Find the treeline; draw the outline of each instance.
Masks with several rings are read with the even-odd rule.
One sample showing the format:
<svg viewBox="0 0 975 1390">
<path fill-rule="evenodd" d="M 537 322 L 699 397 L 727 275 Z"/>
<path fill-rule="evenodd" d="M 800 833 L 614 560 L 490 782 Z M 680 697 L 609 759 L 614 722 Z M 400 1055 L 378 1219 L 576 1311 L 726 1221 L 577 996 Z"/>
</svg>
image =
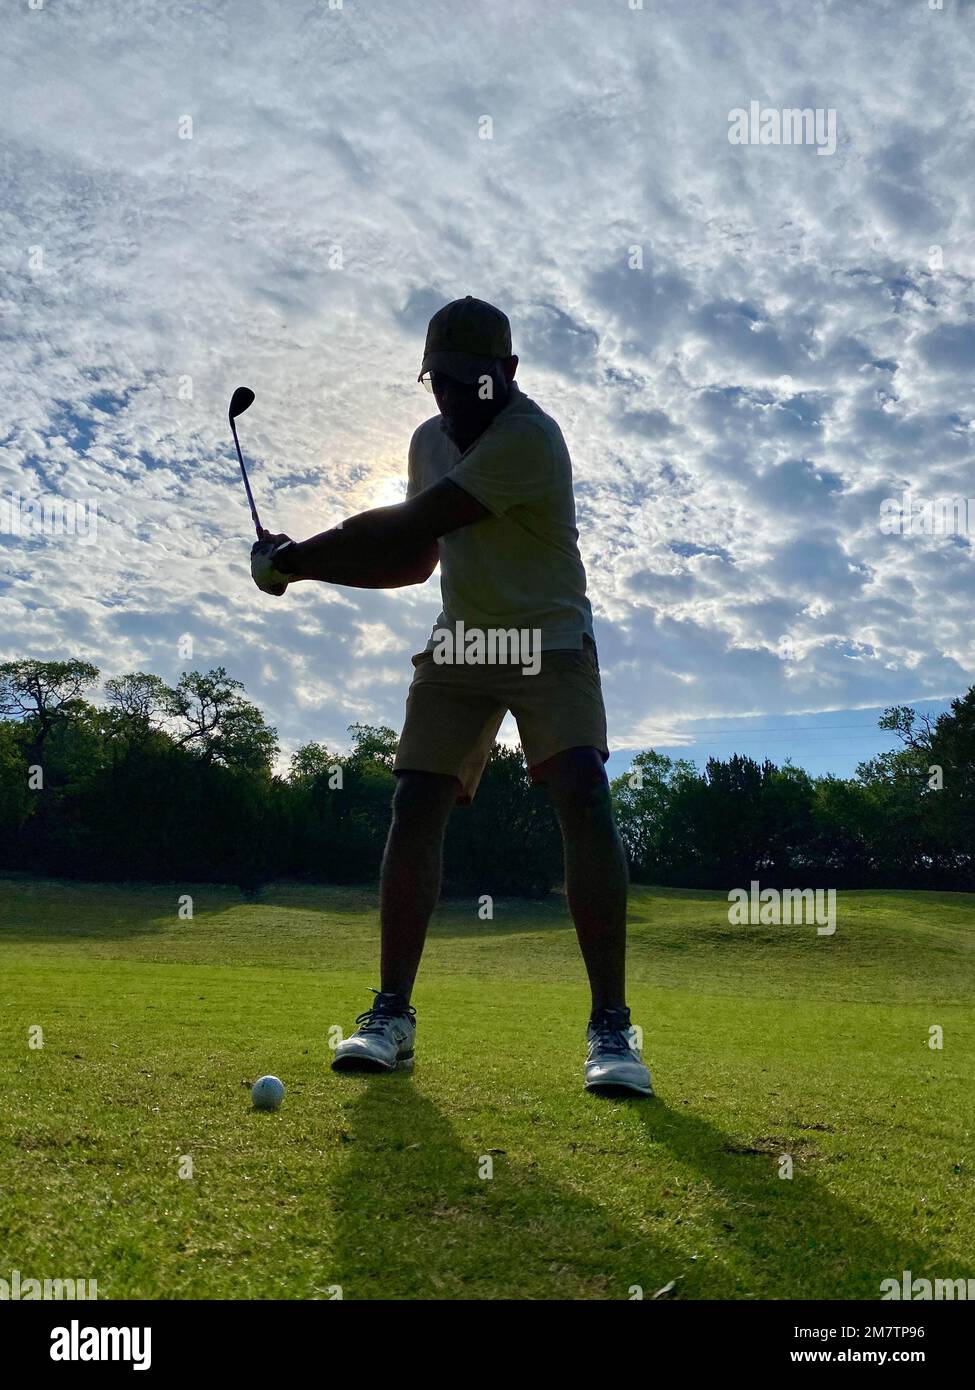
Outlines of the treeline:
<svg viewBox="0 0 975 1390">
<path fill-rule="evenodd" d="M 631 772 L 612 783 L 619 822 L 635 881 L 705 888 L 745 887 L 756 878 L 766 887 L 903 887 L 975 891 L 975 691 L 973 687 L 934 722 L 906 706 L 890 708 L 877 723 L 899 739 L 901 747 L 859 765 L 855 778 L 813 777 L 799 768 L 734 756 L 726 761 L 710 759 L 702 773 L 691 763 L 647 751 L 636 756 Z"/>
<path fill-rule="evenodd" d="M 17 661 L 0 665 L 0 869 L 95 879 L 235 883 L 251 893 L 279 876 L 342 883 L 376 881 L 389 822 L 397 734 L 387 727 L 351 725 L 351 751 L 340 755 L 315 742 L 298 748 L 285 775 L 277 775 L 278 735 L 225 669 L 185 673 L 173 687 L 151 674 L 136 673 L 101 682 L 97 667 L 74 659 L 63 662 Z M 859 767 L 855 778 L 811 777 L 800 769 L 739 757 L 696 765 L 646 750 L 611 784 L 620 828 L 635 881 L 727 890 L 758 878 L 764 886 L 975 888 L 975 688 L 932 723 L 906 706 L 888 710 L 880 723 L 901 746 Z M 473 805 L 451 817 L 445 847 L 445 891 L 542 896 L 561 879 L 561 840 L 545 793 L 532 785 L 520 751 L 496 747 Z"/>
<path fill-rule="evenodd" d="M 235 883 L 248 892 L 279 876 L 339 883 L 376 882 L 389 823 L 397 735 L 391 728 L 351 725 L 351 751 L 340 755 L 315 742 L 297 749 L 285 776 L 275 775 L 277 732 L 224 669 L 185 673 L 172 688 L 152 674 L 136 673 L 106 681 L 99 706 L 89 698 L 101 682 L 97 667 L 74 659 L 66 662 L 17 661 L 0 665 L 0 869 L 101 880 Z M 445 891 L 542 896 L 561 875 L 560 837 L 545 795 L 532 786 L 520 752 L 497 747 L 472 807 L 451 819 L 444 850 Z"/>
</svg>

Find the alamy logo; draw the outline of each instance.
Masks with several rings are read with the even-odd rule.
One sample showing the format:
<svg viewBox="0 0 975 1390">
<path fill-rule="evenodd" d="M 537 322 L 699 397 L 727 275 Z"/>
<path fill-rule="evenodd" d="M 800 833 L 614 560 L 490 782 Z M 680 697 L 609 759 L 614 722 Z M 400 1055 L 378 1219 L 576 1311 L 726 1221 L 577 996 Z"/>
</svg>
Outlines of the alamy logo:
<svg viewBox="0 0 975 1390">
<path fill-rule="evenodd" d="M 904 1270 L 900 1279 L 892 1277 L 881 1281 L 881 1301 L 894 1300 L 920 1301 L 975 1300 L 975 1278 L 939 1279 L 913 1278 L 910 1270 Z"/>
<path fill-rule="evenodd" d="M 880 505 L 880 530 L 882 534 L 924 536 L 975 535 L 975 499 L 958 496 L 915 497 L 909 488 L 899 496 L 882 499 Z"/>
<path fill-rule="evenodd" d="M 731 144 L 768 145 L 815 145 L 817 156 L 832 155 L 837 149 L 835 108 L 762 108 L 759 100 L 752 100 L 747 108 L 733 108 L 728 115 L 728 139 Z"/>
<path fill-rule="evenodd" d="M 816 925 L 818 935 L 833 935 L 836 928 L 836 889 L 791 889 L 779 890 L 772 888 L 761 889 L 759 881 L 752 880 L 750 890 L 734 889 L 728 892 L 729 909 L 728 918 L 730 925 Z"/>
<path fill-rule="evenodd" d="M 24 499 L 19 493 L 10 493 L 5 497 L 0 497 L 0 532 L 19 537 L 51 537 L 72 536 L 84 545 L 95 543 L 97 533 L 97 502 L 59 497 L 55 495 Z"/>
<path fill-rule="evenodd" d="M 13 1269 L 9 1280 L 0 1277 L 0 1301 L 22 1301 L 45 1300 L 90 1301 L 97 1300 L 97 1281 L 81 1279 L 49 1279 L 23 1278 L 19 1269 Z"/>
<path fill-rule="evenodd" d="M 466 628 L 461 619 L 453 629 L 446 627 L 437 629 L 434 635 L 433 661 L 440 665 L 509 665 L 522 667 L 522 674 L 534 675 L 539 672 L 541 660 L 541 631 L 537 629 Z"/>
<path fill-rule="evenodd" d="M 151 1328 L 81 1326 L 78 1320 L 72 1320 L 69 1325 L 56 1327 L 52 1330 L 50 1355 L 51 1361 L 79 1361 L 84 1362 L 131 1361 L 135 1371 L 150 1369 L 151 1363 Z"/>
</svg>

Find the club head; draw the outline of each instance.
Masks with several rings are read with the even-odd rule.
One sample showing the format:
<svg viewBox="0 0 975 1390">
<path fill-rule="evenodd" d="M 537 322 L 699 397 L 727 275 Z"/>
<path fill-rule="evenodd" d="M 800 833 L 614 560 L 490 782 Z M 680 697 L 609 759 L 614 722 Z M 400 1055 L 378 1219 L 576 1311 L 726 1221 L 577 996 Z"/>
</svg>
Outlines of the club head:
<svg viewBox="0 0 975 1390">
<path fill-rule="evenodd" d="M 249 388 L 242 386 L 236 389 L 232 396 L 229 409 L 229 417 L 231 421 L 248 409 L 255 399 L 255 393 Z"/>
</svg>

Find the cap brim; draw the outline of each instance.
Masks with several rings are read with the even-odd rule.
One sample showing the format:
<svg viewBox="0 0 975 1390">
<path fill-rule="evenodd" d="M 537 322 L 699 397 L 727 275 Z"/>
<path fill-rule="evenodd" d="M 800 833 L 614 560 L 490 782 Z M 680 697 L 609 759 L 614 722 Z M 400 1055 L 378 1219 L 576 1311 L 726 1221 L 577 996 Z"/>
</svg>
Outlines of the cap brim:
<svg viewBox="0 0 975 1390">
<path fill-rule="evenodd" d="M 425 355 L 422 361 L 418 381 L 428 371 L 440 372 L 466 384 L 472 384 L 487 371 L 496 359 L 489 357 L 477 357 L 466 353 L 454 351 L 435 351 Z"/>
</svg>

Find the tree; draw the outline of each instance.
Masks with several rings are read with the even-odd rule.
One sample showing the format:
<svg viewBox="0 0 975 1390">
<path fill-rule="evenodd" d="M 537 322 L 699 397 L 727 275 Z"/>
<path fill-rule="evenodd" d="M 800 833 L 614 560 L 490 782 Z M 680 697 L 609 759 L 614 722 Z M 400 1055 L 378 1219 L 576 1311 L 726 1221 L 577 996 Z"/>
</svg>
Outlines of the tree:
<svg viewBox="0 0 975 1390">
<path fill-rule="evenodd" d="M 47 662 L 27 659 L 0 664 L 0 715 L 22 721 L 28 732 L 28 760 L 33 763 L 40 760 L 47 739 L 57 724 L 79 714 L 89 707 L 82 694 L 99 679 L 99 670 L 94 665 L 76 659 Z"/>
<path fill-rule="evenodd" d="M 675 788 L 681 780 L 697 778 L 697 769 L 688 759 L 674 760 L 653 750 L 646 750 L 633 756 L 630 771 L 612 780 L 611 789 L 618 829 L 628 857 L 631 872 L 638 881 L 649 882 L 659 875 L 666 857 L 665 850 L 669 813 Z"/>
<path fill-rule="evenodd" d="M 310 742 L 300 746 L 292 755 L 289 768 L 288 779 L 292 784 L 301 785 L 310 783 L 320 776 L 327 776 L 332 768 L 338 765 L 338 760 L 324 745 L 316 742 Z"/>
<path fill-rule="evenodd" d="M 485 769 L 476 795 L 469 806 L 455 809 L 447 826 L 444 853 L 444 885 L 446 893 L 460 893 L 544 897 L 562 877 L 561 839 L 546 791 L 532 783 L 521 747 L 510 748 L 495 744 Z"/>
<path fill-rule="evenodd" d="M 388 829 L 397 739 L 393 729 L 361 723 L 350 725 L 351 752 L 338 756 L 319 743 L 306 743 L 293 754 L 287 779 L 270 775 L 277 734 L 224 668 L 184 674 L 174 689 L 149 672 L 132 672 L 106 681 L 104 708 L 85 698 L 99 673 L 90 663 L 22 660 L 0 664 L 0 832 L 2 866 L 94 878 L 232 882 L 253 890 L 266 878 L 292 873 L 332 882 L 375 882 Z M 727 890 L 757 877 L 767 886 L 867 886 L 975 889 L 975 687 L 935 720 L 902 705 L 888 709 L 879 723 L 900 745 L 858 766 L 856 778 L 812 777 L 801 769 L 738 757 L 709 761 L 704 772 L 646 749 L 611 786 L 619 825 L 636 880 Z M 560 877 L 559 832 L 546 793 L 531 782 L 521 749 L 495 747 L 472 805 L 451 816 L 445 844 L 445 889 L 469 893 L 544 895 Z M 43 765 L 43 788 L 28 787 L 28 767 Z"/>
<path fill-rule="evenodd" d="M 398 735 L 389 726 L 373 726 L 360 723 L 356 723 L 347 727 L 353 741 L 353 750 L 349 758 L 350 762 L 376 761 L 392 771 L 398 742 Z"/>
<path fill-rule="evenodd" d="M 909 866 L 916 878 L 930 878 L 933 871 L 944 886 L 969 887 L 975 885 L 975 686 L 935 720 L 925 715 L 919 717 L 910 706 L 888 708 L 879 725 L 897 734 L 904 746 L 859 766 L 857 775 L 885 802 L 883 848 L 887 855 L 897 852 L 897 861 L 889 867 L 895 873 L 899 864 Z"/>
<path fill-rule="evenodd" d="M 391 799 L 396 784 L 392 769 L 398 741 L 396 733 L 388 727 L 356 723 L 347 727 L 353 744 L 351 753 L 336 761 L 342 770 L 342 787 L 330 787 L 327 770 L 318 780 L 319 796 L 326 797 L 332 830 L 327 854 L 336 881 L 355 882 L 374 880 L 378 876 L 391 816 Z"/>
<path fill-rule="evenodd" d="M 30 794 L 28 787 L 27 763 L 17 742 L 13 725 L 6 721 L 0 724 L 0 857 L 0 863 L 11 866 L 16 848 L 18 834 L 28 817 L 30 806 Z"/>
<path fill-rule="evenodd" d="M 697 829 L 700 854 L 705 873 L 705 886 L 725 889 L 745 885 L 754 877 L 763 846 L 761 805 L 763 786 L 774 766 L 767 761 L 760 765 L 751 758 L 735 754 L 725 761 L 709 757 L 706 765 L 704 783 L 698 799 Z"/>
<path fill-rule="evenodd" d="M 866 784 L 830 776 L 816 778 L 813 790 L 810 833 L 806 844 L 806 853 L 810 866 L 810 877 L 823 886 L 859 887 L 868 885 L 875 878 L 876 866 L 875 850 L 879 806 Z"/>
<path fill-rule="evenodd" d="M 761 792 L 761 848 L 758 865 L 761 871 L 761 880 L 769 886 L 794 886 L 809 868 L 809 842 L 811 837 L 814 796 L 813 780 L 806 771 L 788 763 L 781 768 L 766 766 Z"/>
<path fill-rule="evenodd" d="M 176 697 L 174 691 L 160 678 L 149 673 L 138 672 L 105 681 L 105 689 L 110 706 L 117 711 L 127 732 L 142 733 L 163 728 L 167 711 L 172 709 Z"/>
<path fill-rule="evenodd" d="M 175 744 L 180 747 L 190 747 L 205 762 L 218 762 L 228 766 L 269 772 L 277 749 L 277 732 L 267 725 L 259 709 L 241 696 L 242 683 L 229 677 L 225 669 L 221 667 L 205 673 L 195 672 L 184 673 L 166 703 L 166 712 L 176 723 Z"/>
<path fill-rule="evenodd" d="M 931 768 L 940 769 L 940 786 L 932 786 L 927 779 L 922 786 L 922 803 L 925 827 L 933 850 L 941 854 L 949 870 L 962 876 L 959 886 L 975 887 L 975 686 L 965 696 L 952 702 L 949 711 L 938 717 L 928 741 L 926 774 L 930 774 Z"/>
</svg>

